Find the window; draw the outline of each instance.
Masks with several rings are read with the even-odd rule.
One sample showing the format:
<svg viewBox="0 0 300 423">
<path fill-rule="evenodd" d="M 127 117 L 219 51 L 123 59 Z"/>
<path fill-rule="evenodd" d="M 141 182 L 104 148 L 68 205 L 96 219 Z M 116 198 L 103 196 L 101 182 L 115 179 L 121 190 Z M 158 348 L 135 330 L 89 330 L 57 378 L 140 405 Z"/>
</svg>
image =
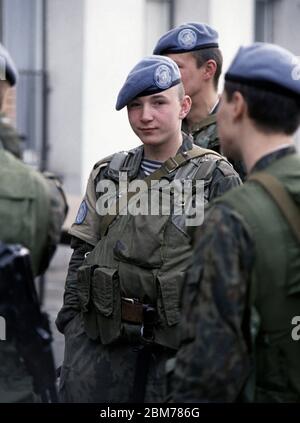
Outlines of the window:
<svg viewBox="0 0 300 423">
<path fill-rule="evenodd" d="M 273 42 L 274 38 L 273 28 L 274 26 L 274 0 L 256 0 L 255 7 L 255 41 L 264 42 Z"/>
<path fill-rule="evenodd" d="M 45 118 L 44 113 L 45 109 L 45 98 L 44 94 L 45 84 L 45 72 L 43 68 L 44 12 L 45 0 L 2 0 L 2 37 L 3 43 L 7 48 L 11 54 L 15 62 L 19 72 L 19 80 L 17 85 L 16 106 L 16 124 L 18 132 L 24 140 L 24 160 L 29 163 L 37 167 L 44 167 L 43 163 L 45 151 Z"/>
</svg>

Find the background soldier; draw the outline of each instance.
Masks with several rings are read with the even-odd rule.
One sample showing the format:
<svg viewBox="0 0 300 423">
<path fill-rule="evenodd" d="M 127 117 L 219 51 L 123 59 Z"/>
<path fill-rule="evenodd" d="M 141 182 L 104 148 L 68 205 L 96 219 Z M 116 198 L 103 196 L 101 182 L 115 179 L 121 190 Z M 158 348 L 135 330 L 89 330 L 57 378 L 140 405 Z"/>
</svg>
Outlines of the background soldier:
<svg viewBox="0 0 300 423">
<path fill-rule="evenodd" d="M 60 233 L 67 209 L 65 198 L 59 183 L 52 177 L 47 178 L 21 162 L 5 149 L 10 150 L 10 145 L 6 144 L 4 150 L 2 142 L 0 142 L 0 240 L 5 243 L 21 244 L 30 250 L 33 271 L 35 276 L 39 275 L 45 271 L 60 239 Z M 17 350 L 14 339 L 9 339 L 0 343 L 0 402 L 30 402 L 34 400 L 32 380 Z M 9 55 L 2 46 L 1 65 L 5 67 L 2 71 L 11 85 L 15 83 L 17 78 L 16 69 Z M 3 104 L 5 89 L 1 89 L 1 108 Z M 1 298 L 0 305 L 5 305 L 5 298 Z M 7 84 L 4 80 L 0 84 Z"/>
<path fill-rule="evenodd" d="M 248 180 L 243 186 L 233 190 L 211 205 L 204 224 L 198 231 L 193 263 L 186 282 L 184 298 L 184 321 L 182 333 L 182 345 L 177 355 L 173 386 L 172 400 L 188 402 L 218 402 L 242 400 L 264 402 L 300 402 L 300 343 L 292 339 L 293 317 L 300 314 L 300 160 L 293 144 L 293 135 L 300 123 L 300 81 L 293 78 L 297 60 L 289 51 L 274 45 L 257 43 L 239 50 L 225 77 L 226 82 L 218 115 L 218 124 L 222 148 L 224 152 L 244 161 L 249 175 Z"/>
<path fill-rule="evenodd" d="M 61 400 L 67 402 L 158 402 L 164 399 L 164 369 L 166 360 L 174 355 L 178 344 L 179 298 L 183 277 L 191 251 L 184 217 L 172 214 L 146 215 L 121 214 L 117 216 L 100 216 L 96 208 L 101 197 L 96 187 L 99 182 L 112 181 L 118 186 L 122 174 L 133 184 L 140 179 L 146 181 L 175 180 L 204 180 L 204 190 L 205 202 L 240 183 L 239 177 L 226 160 L 213 151 L 201 149 L 193 145 L 189 137 L 181 133 L 181 122 L 190 110 L 190 98 L 185 95 L 177 65 L 168 57 L 150 56 L 142 60 L 133 68 L 119 94 L 116 107 L 118 111 L 126 106 L 131 127 L 144 144 L 128 152 L 117 153 L 97 163 L 90 176 L 85 197 L 80 207 L 76 220 L 71 229 L 73 254 L 70 262 L 64 297 L 64 305 L 57 318 L 57 326 L 65 335 L 65 356 L 62 368 L 60 390 Z"/>
<path fill-rule="evenodd" d="M 192 106 L 189 113 L 183 122 L 182 129 L 188 134 L 192 136 L 195 144 L 201 147 L 212 149 L 220 153 L 220 146 L 219 137 L 217 132 L 216 115 L 219 103 L 218 88 L 218 84 L 222 69 L 223 59 L 218 42 L 218 33 L 213 28 L 206 24 L 202 23 L 186 23 L 170 30 L 159 39 L 154 49 L 153 53 L 168 56 L 176 62 L 180 70 L 185 90 L 192 100 Z M 233 162 L 234 167 L 238 172 L 243 181 L 245 175 L 244 168 L 240 162 Z"/>
</svg>

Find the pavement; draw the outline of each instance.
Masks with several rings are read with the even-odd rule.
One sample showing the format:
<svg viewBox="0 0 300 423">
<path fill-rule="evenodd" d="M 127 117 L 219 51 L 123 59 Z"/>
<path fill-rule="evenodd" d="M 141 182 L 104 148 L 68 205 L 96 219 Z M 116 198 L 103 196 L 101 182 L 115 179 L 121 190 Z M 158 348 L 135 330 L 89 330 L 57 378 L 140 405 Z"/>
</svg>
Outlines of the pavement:
<svg viewBox="0 0 300 423">
<path fill-rule="evenodd" d="M 53 344 L 53 348 L 56 366 L 60 366 L 63 360 L 64 348 L 64 337 L 57 329 L 54 322 L 63 303 L 63 296 L 66 277 L 70 258 L 73 250 L 69 246 L 60 244 L 57 249 L 44 278 L 43 308 L 49 315 L 52 330 L 52 334 L 54 339 Z M 69 207 L 69 211 L 63 229 L 68 230 L 74 221 L 81 201 L 81 196 L 67 195 L 67 199 Z"/>
<path fill-rule="evenodd" d="M 45 285 L 43 308 L 48 314 L 50 318 L 52 333 L 54 339 L 53 344 L 52 343 L 56 367 L 58 367 L 62 364 L 64 351 L 64 337 L 57 329 L 54 322 L 61 307 L 63 302 L 64 287 L 67 273 L 68 265 L 72 252 L 71 248 L 68 246 L 59 245 L 49 268 L 45 276 L 44 287 Z"/>
</svg>

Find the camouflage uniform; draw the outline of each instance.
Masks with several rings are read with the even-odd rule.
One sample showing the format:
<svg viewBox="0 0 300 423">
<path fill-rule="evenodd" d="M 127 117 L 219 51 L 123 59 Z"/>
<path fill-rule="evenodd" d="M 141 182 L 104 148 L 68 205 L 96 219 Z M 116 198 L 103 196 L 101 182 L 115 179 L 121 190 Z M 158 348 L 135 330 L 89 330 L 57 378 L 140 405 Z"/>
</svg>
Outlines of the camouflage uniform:
<svg viewBox="0 0 300 423">
<path fill-rule="evenodd" d="M 193 125 L 190 129 L 185 118 L 183 121 L 182 130 L 186 133 L 192 136 L 195 144 L 201 147 L 210 149 L 215 151 L 221 154 L 220 143 L 217 128 L 216 115 L 218 104 L 209 116 L 198 123 Z M 244 181 L 246 177 L 246 173 L 242 162 L 229 160 L 232 164 L 239 175 L 242 181 Z"/>
<path fill-rule="evenodd" d="M 65 402 L 131 402 L 132 398 L 137 358 L 142 345 L 140 332 L 130 340 L 128 334 L 132 325 L 121 323 L 127 338 L 117 334 L 111 342 L 103 341 L 110 335 L 108 328 L 111 323 L 107 318 L 107 325 L 103 324 L 100 343 L 98 335 L 93 336 L 92 319 L 86 321 L 95 306 L 99 311 L 110 296 L 109 292 L 116 282 L 113 278 L 108 285 L 105 298 L 102 289 L 96 296 L 97 281 L 93 278 L 91 283 L 93 288 L 92 293 L 87 294 L 88 289 L 82 290 L 82 274 L 93 261 L 98 251 L 104 262 L 102 272 L 108 271 L 112 263 L 118 267 L 121 283 L 121 292 L 123 297 L 139 298 L 143 302 L 154 304 L 161 319 L 166 319 L 164 312 L 166 306 L 161 304 L 161 286 L 156 279 L 149 279 L 147 275 L 157 255 L 157 250 L 148 253 L 149 246 L 159 243 L 159 256 L 167 251 L 167 245 L 171 242 L 173 247 L 168 256 L 163 257 L 162 262 L 154 265 L 156 273 L 162 270 L 170 256 L 175 255 L 173 263 L 175 267 L 181 266 L 183 271 L 176 275 L 175 291 L 171 291 L 171 283 L 169 292 L 164 299 L 166 303 L 172 301 L 172 307 L 168 309 L 167 318 L 171 326 L 166 328 L 166 336 L 159 336 L 159 323 L 155 324 L 156 335 L 151 351 L 145 398 L 145 402 L 161 402 L 165 396 L 164 369 L 166 360 L 174 355 L 179 314 L 179 304 L 176 299 L 179 293 L 184 273 L 191 250 L 185 226 L 178 227 L 172 216 L 165 216 L 166 225 L 164 234 L 153 229 L 161 216 L 133 217 L 119 216 L 114 224 L 109 227 L 107 235 L 100 239 L 101 219 L 96 213 L 95 206 L 97 195 L 95 188 L 98 181 L 109 178 L 110 161 L 114 160 L 113 156 L 95 167 L 90 177 L 84 202 L 86 209 L 86 215 L 81 223 L 73 225 L 71 229 L 73 254 L 70 262 L 64 297 L 64 305 L 57 318 L 57 326 L 65 335 L 65 355 L 61 375 L 60 390 L 61 400 Z M 240 183 L 239 177 L 228 162 L 208 154 L 193 161 L 192 167 L 197 166 L 200 173 L 207 172 L 202 178 L 211 175 L 205 182 L 205 201 L 217 196 Z M 137 167 L 139 172 L 134 177 L 145 178 L 140 166 L 143 154 L 143 146 L 134 150 L 134 158 L 138 157 Z M 192 149 L 192 141 L 185 135 L 180 152 Z M 118 296 L 114 292 L 114 306 L 113 313 L 120 314 L 120 303 L 115 306 Z M 121 269 L 131 272 L 131 277 L 122 279 Z M 109 314 L 110 301 L 106 306 L 104 313 Z M 190 163 L 177 170 L 184 172 Z M 123 225 L 121 233 L 116 225 Z M 182 248 L 182 255 L 175 254 Z M 145 278 L 138 279 L 140 274 L 144 274 Z M 126 239 L 124 234 L 132 230 Z M 154 237 L 147 238 L 149 231 Z M 174 177 L 173 171 L 170 175 L 171 181 Z M 84 261 L 84 255 L 90 253 Z M 103 314 L 96 317 L 103 319 Z M 121 329 L 117 325 L 116 332 Z M 129 257 L 125 259 L 126 251 Z M 115 243 L 114 237 L 119 238 Z"/>
<path fill-rule="evenodd" d="M 233 198 L 238 191 L 242 192 L 248 184 L 226 195 L 209 208 L 204 225 L 196 231 L 197 242 L 194 254 L 193 264 L 188 273 L 183 298 L 183 320 L 181 332 L 181 346 L 177 354 L 175 366 L 170 375 L 170 402 L 229 402 L 241 400 L 270 401 L 299 401 L 300 393 L 300 375 L 294 363 L 298 361 L 300 344 L 291 340 L 289 330 L 285 334 L 292 349 L 291 355 L 287 358 L 284 345 L 276 352 L 279 340 L 272 339 L 282 329 L 283 321 L 278 324 L 273 335 L 264 332 L 263 328 L 267 304 L 267 296 L 257 298 L 256 306 L 259 314 L 254 313 L 249 299 L 249 288 L 258 259 L 265 260 L 266 254 L 256 255 L 256 247 L 250 227 L 243 217 L 225 201 L 228 196 Z M 300 308 L 299 295 L 295 296 L 299 290 L 299 274 L 293 270 L 299 261 L 299 243 L 295 251 L 292 243 L 280 247 L 290 250 L 294 257 L 288 264 L 286 276 L 279 284 L 286 283 L 289 277 L 294 283 L 291 291 L 292 299 Z M 252 171 L 267 171 L 270 166 L 295 153 L 294 147 L 288 147 L 267 155 L 257 162 Z M 263 362 L 253 352 L 253 335 L 256 331 L 256 353 L 263 351 L 267 354 Z M 288 181 L 292 174 L 289 168 L 285 170 L 281 181 Z M 277 313 L 273 306 L 268 312 L 272 323 Z M 276 289 L 275 283 L 268 294 L 271 302 Z M 267 285 L 263 277 L 258 282 L 259 289 Z M 255 384 L 253 365 L 254 357 L 256 361 L 257 372 Z M 299 207 L 299 188 L 293 197 Z M 277 245 L 277 257 L 279 261 L 283 253 Z M 280 364 L 273 366 L 278 358 Z M 269 268 L 266 272 L 268 281 Z M 288 371 L 288 364 L 293 368 Z M 262 234 L 268 234 L 267 229 Z M 288 327 L 291 321 L 288 317 Z M 274 233 L 273 223 L 271 232 Z M 294 175 L 297 170 L 293 169 Z"/>
<path fill-rule="evenodd" d="M 66 212 L 66 203 L 61 187 L 53 177 L 46 178 L 17 159 L 10 153 L 6 151 L 0 145 L 0 240 L 6 243 L 18 243 L 30 249 L 33 270 L 35 276 L 45 271 L 59 241 L 61 228 Z M 32 379 L 18 353 L 13 339 L 5 341 L 0 342 L 0 360 L 1 364 L 0 377 L 0 402 L 34 402 Z M 0 304 L 0 316 L 1 314 L 1 302 Z"/>
<path fill-rule="evenodd" d="M 0 141 L 2 144 L 4 149 L 11 152 L 16 158 L 22 159 L 22 141 L 16 131 L 12 126 L 9 120 L 4 113 L 0 112 Z"/>
</svg>

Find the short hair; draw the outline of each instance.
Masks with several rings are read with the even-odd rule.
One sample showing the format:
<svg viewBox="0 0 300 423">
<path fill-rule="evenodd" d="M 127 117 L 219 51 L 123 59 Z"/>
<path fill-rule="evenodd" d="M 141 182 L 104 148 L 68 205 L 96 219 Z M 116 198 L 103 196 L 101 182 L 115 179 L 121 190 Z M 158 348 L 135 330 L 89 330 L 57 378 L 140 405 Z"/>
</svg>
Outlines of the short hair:
<svg viewBox="0 0 300 423">
<path fill-rule="evenodd" d="M 213 81 L 215 89 L 217 90 L 218 86 L 219 79 L 222 72 L 223 58 L 222 54 L 220 49 L 216 47 L 210 47 L 212 48 L 208 48 L 192 51 L 191 52 L 191 53 L 196 60 L 197 69 L 198 68 L 199 68 L 205 64 L 208 60 L 213 60 L 215 61 L 217 66 Z"/>
<path fill-rule="evenodd" d="M 180 101 L 182 101 L 185 95 L 185 91 L 184 86 L 182 82 L 181 81 L 178 85 L 178 96 Z"/>
<path fill-rule="evenodd" d="M 240 92 L 244 98 L 247 104 L 249 117 L 253 120 L 255 125 L 261 132 L 269 134 L 274 133 L 283 133 L 287 135 L 291 135 L 295 133 L 300 124 L 300 99 L 277 92 L 274 92 L 268 89 L 260 88 L 240 82 L 225 81 L 224 89 L 229 103 L 232 99 L 234 92 Z"/>
</svg>

